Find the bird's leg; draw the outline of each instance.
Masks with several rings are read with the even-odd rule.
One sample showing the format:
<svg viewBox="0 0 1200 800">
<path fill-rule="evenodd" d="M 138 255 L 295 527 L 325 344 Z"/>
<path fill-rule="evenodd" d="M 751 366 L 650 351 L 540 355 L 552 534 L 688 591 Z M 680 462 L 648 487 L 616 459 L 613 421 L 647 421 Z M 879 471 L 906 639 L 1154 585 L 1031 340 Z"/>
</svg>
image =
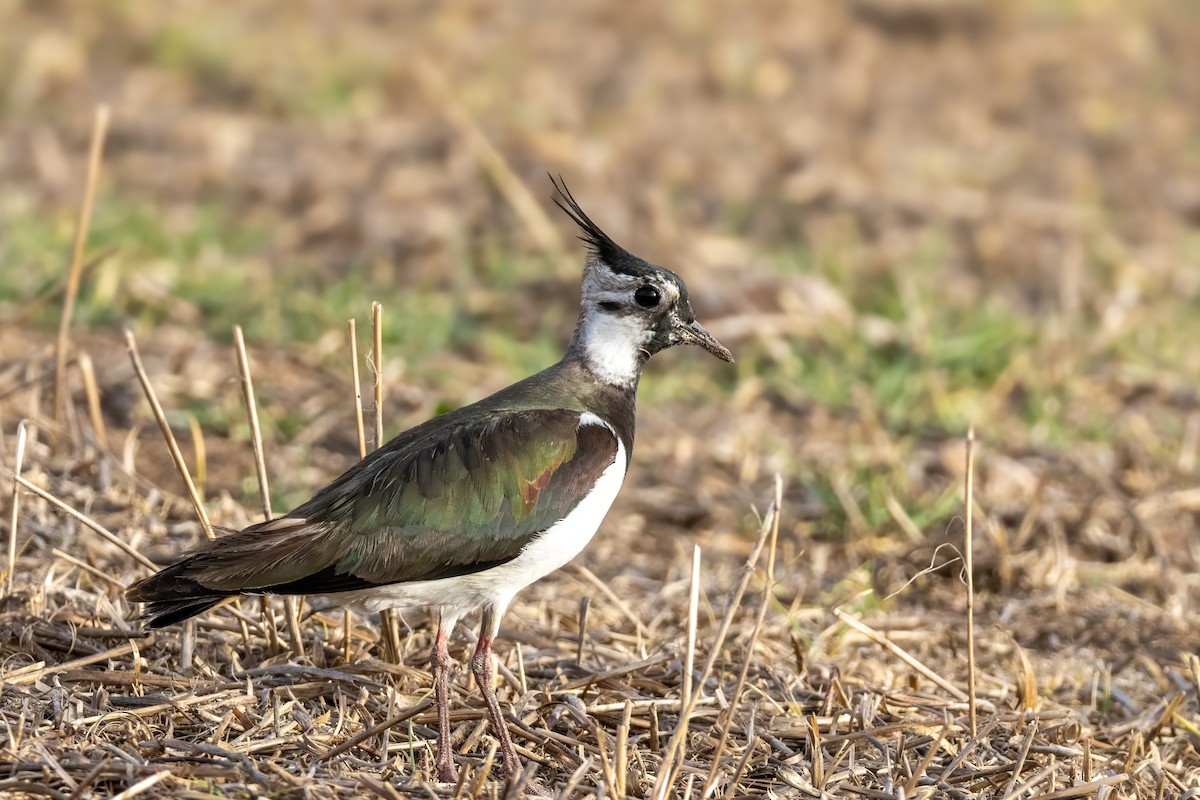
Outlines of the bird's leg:
<svg viewBox="0 0 1200 800">
<path fill-rule="evenodd" d="M 438 742 L 436 765 L 439 781 L 446 783 L 456 783 L 456 772 L 453 761 L 453 750 L 451 744 L 451 737 L 449 703 L 449 678 L 450 658 L 448 650 L 448 640 L 453 628 L 454 621 L 443 616 L 440 622 L 431 659 L 436 703 L 438 715 Z"/>
<path fill-rule="evenodd" d="M 488 607 L 483 611 L 479 638 L 471 662 L 472 671 L 485 700 L 489 719 L 499 741 L 502 758 L 501 766 L 505 778 L 511 780 L 520 775 L 521 766 L 509 733 L 493 686 L 494 674 L 491 658 L 491 647 L 499 626 L 499 619 L 493 608 Z"/>
</svg>

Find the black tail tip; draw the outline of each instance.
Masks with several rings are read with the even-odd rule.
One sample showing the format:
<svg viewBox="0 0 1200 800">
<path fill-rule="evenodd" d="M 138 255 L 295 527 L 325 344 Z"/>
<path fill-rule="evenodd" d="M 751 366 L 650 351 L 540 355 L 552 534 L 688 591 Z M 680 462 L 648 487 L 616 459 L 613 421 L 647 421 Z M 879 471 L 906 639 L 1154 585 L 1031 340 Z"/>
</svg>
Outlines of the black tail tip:
<svg viewBox="0 0 1200 800">
<path fill-rule="evenodd" d="M 157 601 L 147 603 L 144 613 L 138 618 L 142 623 L 144 629 L 150 631 L 166 627 L 184 621 L 200 614 L 214 607 L 227 598 L 222 596 L 206 596 L 179 600 Z"/>
</svg>

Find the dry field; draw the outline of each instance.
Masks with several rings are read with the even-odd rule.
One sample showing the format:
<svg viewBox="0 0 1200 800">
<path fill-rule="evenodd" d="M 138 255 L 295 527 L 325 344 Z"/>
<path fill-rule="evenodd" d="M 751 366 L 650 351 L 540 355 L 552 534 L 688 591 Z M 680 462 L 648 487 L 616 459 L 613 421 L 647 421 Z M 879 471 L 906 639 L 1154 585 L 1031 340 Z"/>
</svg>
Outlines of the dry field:
<svg viewBox="0 0 1200 800">
<path fill-rule="evenodd" d="M 429 620 L 414 611 L 392 628 L 309 597 L 291 626 L 283 603 L 246 601 L 203 615 L 194 626 L 141 636 L 121 588 L 206 535 L 126 352 L 129 330 L 210 521 L 232 529 L 260 519 L 264 509 L 232 328 L 245 330 L 272 509 L 284 512 L 359 457 L 346 320 L 356 320 L 368 448 L 378 410 L 386 435 L 478 398 L 557 359 L 573 324 L 582 251 L 551 204 L 548 172 L 562 174 L 589 213 L 621 243 L 686 277 L 700 318 L 739 358 L 729 369 L 693 350 L 662 353 L 642 380 L 637 453 L 624 490 L 595 541 L 574 564 L 523 592 L 501 628 L 498 689 L 534 781 L 566 797 L 1181 798 L 1200 795 L 1200 82 L 1200 8 L 1190 0 L 855 0 L 803 3 L 282 2 L 0 0 L 0 530 L 14 547 L 0 585 L 0 797 L 238 798 L 499 797 L 509 791 L 487 772 L 494 743 L 467 669 L 458 669 L 452 707 L 461 785 L 433 785 Z M 110 109 L 90 224 L 73 260 L 97 105 Z M 383 304 L 381 348 L 372 343 L 371 302 Z M 467 626 L 451 648 L 460 663 L 474 637 Z M 973 630 L 963 557 L 972 557 Z M 975 427 L 974 468 L 967 470 L 966 437 Z M 966 484 L 973 486 L 968 550 Z"/>
</svg>

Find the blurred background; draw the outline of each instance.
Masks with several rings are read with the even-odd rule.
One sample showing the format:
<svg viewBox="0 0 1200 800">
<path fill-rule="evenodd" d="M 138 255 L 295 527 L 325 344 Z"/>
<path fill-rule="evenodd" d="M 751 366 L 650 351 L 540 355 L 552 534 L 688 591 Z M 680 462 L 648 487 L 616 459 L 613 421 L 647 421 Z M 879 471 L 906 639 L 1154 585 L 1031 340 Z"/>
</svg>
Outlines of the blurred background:
<svg viewBox="0 0 1200 800">
<path fill-rule="evenodd" d="M 205 433 L 201 483 L 225 525 L 252 519 L 257 488 L 231 343 L 232 325 L 244 326 L 252 355 L 277 510 L 296 502 L 357 458 L 345 326 L 356 317 L 365 354 L 371 301 L 384 304 L 385 426 L 389 434 L 484 395 L 557 360 L 573 326 L 583 249 L 553 203 L 548 173 L 562 175 L 584 208 L 616 241 L 687 279 L 700 320 L 737 353 L 733 368 L 690 349 L 657 356 L 641 384 L 638 456 L 618 508 L 582 561 L 606 579 L 659 575 L 697 540 L 717 563 L 738 563 L 780 471 L 786 484 L 780 591 L 784 608 L 886 595 L 932 561 L 936 544 L 961 540 L 963 438 L 972 423 L 980 436 L 978 565 L 986 615 L 1027 615 L 1021 642 L 1036 651 L 1047 644 L 1041 626 L 1068 587 L 1119 586 L 1122 594 L 1075 597 L 1120 620 L 1132 595 L 1167 608 L 1196 608 L 1200 346 L 1200 5 L 1186 0 L 855 0 L 805 3 L 383 2 L 0 0 L 0 412 L 6 438 L 20 417 L 46 418 L 54 339 L 95 105 L 107 102 L 113 114 L 73 331 L 74 350 L 95 360 L 111 449 L 172 495 L 180 494 L 120 343 L 124 325 L 138 333 L 152 379 L 186 445 L 192 420 Z M 957 592 L 957 566 L 914 583 L 882 610 L 939 607 L 937 591 Z M 1053 641 L 1128 651 L 1152 631 L 1134 625 L 1104 633 L 1067 626 Z M 196 530 L 183 503 L 151 532 Z M 1186 618 L 1153 632 L 1196 649 Z M 143 546 L 179 549 L 157 534 Z"/>
<path fill-rule="evenodd" d="M 636 457 L 618 505 L 576 563 L 518 598 L 503 637 L 527 646 L 504 652 L 531 689 L 563 675 L 582 595 L 593 596 L 591 667 L 620 666 L 647 656 L 645 641 L 663 657 L 614 690 L 610 731 L 629 699 L 669 697 L 678 684 L 692 544 L 703 549 L 702 647 L 748 552 L 779 473 L 785 484 L 775 581 L 758 650 L 742 638 L 715 679 L 752 662 L 757 720 L 806 768 L 819 714 L 822 730 L 911 721 L 918 742 L 943 726 L 929 683 L 834 615 L 842 607 L 964 687 L 964 438 L 977 432 L 975 549 L 979 675 L 993 723 L 1009 713 L 980 759 L 1033 737 L 1020 710 L 1047 714 L 1029 765 L 1061 756 L 1053 782 L 1133 770 L 1136 797 L 1179 796 L 1200 759 L 1200 4 L 1194 0 L 848 0 L 836 2 L 0 0 L 0 461 L 11 468 L 19 419 L 36 427 L 23 474 L 163 562 L 202 538 L 121 341 L 128 326 L 215 521 L 232 529 L 258 520 L 258 488 L 233 348 L 233 325 L 244 326 L 262 422 L 274 510 L 291 508 L 358 458 L 346 320 L 356 320 L 370 433 L 372 365 L 381 363 L 385 436 L 457 408 L 558 360 L 574 324 L 584 247 L 553 204 L 550 175 L 561 175 L 594 221 L 630 250 L 688 280 L 698 317 L 738 355 L 728 366 L 692 348 L 656 355 L 642 381 Z M 0 606 L 0 657 L 53 664 L 111 645 L 110 673 L 78 673 L 71 700 L 98 716 L 131 691 L 121 589 L 140 567 L 124 552 L 27 494 L 17 538 L 17 593 Z M 54 425 L 55 336 L 98 103 L 112 113 L 71 335 L 68 415 Z M 206 675 L 287 659 L 274 645 L 237 641 L 226 609 L 205 619 L 197 648 Z M 301 662 L 359 664 L 380 652 L 371 621 L 306 620 L 311 654 Z M 143 652 L 162 692 L 185 681 L 187 638 L 164 636 Z M 368 666 L 400 692 L 372 694 L 378 719 L 427 691 L 424 673 Z M 182 738 L 209 741 L 212 721 L 176 709 L 150 721 Z M 62 727 L 59 681 L 39 687 L 37 731 Z M 875 785 L 894 792 L 894 765 L 921 759 L 881 746 Z M 109 726 L 109 748 L 55 740 L 107 762 L 134 734 Z M 103 434 L 90 415 L 80 366 L 94 362 Z M 6 692 L 6 725 L 23 731 L 30 698 Z M 383 303 L 383 354 L 371 345 L 371 301 Z M 326 680 L 310 716 L 344 705 Z M 420 664 L 424 628 L 403 640 L 402 658 Z M 747 772 L 779 790 L 779 764 Z M 33 734 L 22 758 L 47 777 Z M 0 516 L 7 524 L 11 495 L 0 486 Z"/>
</svg>

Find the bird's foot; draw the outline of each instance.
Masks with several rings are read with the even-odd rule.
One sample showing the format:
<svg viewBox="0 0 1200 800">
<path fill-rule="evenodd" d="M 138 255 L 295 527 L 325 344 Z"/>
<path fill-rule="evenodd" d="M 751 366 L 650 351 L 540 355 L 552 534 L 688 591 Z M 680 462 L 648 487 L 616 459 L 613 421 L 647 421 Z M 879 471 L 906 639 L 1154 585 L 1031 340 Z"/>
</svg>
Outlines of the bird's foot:
<svg viewBox="0 0 1200 800">
<path fill-rule="evenodd" d="M 555 796 L 553 792 L 539 784 L 535 781 L 536 765 L 531 763 L 522 771 L 521 764 L 514 752 L 504 758 L 501 768 L 505 778 L 507 795 L 512 796 L 513 789 L 517 787 L 513 784 L 519 784 L 520 796 L 546 798 Z"/>
<path fill-rule="evenodd" d="M 556 796 L 552 791 L 531 780 L 523 787 L 522 793 L 525 797 L 548 798 Z"/>
</svg>

